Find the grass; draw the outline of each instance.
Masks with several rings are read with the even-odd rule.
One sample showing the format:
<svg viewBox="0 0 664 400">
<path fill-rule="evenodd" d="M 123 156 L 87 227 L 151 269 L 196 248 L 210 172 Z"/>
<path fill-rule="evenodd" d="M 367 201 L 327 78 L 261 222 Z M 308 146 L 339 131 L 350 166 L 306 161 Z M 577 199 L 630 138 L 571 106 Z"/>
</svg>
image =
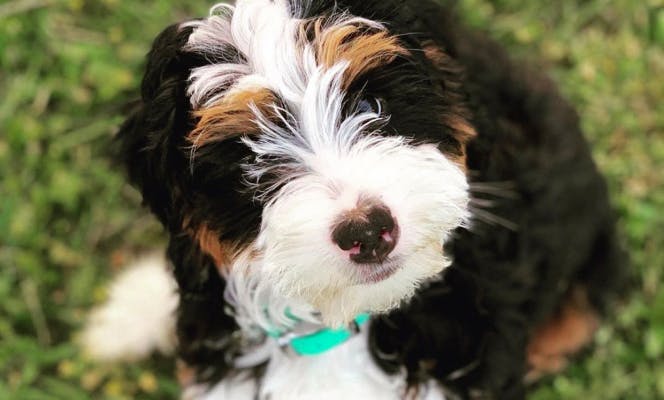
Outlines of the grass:
<svg viewBox="0 0 664 400">
<path fill-rule="evenodd" d="M 122 116 L 124 103 L 136 95 L 144 55 L 152 38 L 169 22 L 205 14 L 209 4 L 182 0 L 147 2 L 120 0 L 9 0 L 0 4 L 0 379 L 0 399 L 156 399 L 177 398 L 171 360 L 152 360 L 141 364 L 101 366 L 88 362 L 73 343 L 89 306 L 102 299 L 109 278 L 131 254 L 161 246 L 164 241 L 162 230 L 139 204 L 139 194 L 125 184 L 122 173 L 108 161 L 107 146 Z M 486 29 L 517 56 L 547 68 L 582 115 L 582 123 L 598 163 L 608 178 L 623 235 L 631 254 L 636 290 L 610 323 L 600 330 L 593 348 L 563 374 L 543 381 L 532 394 L 531 399 L 664 399 L 664 133 L 664 5 L 661 0 L 562 0 L 554 3 L 523 0 L 461 0 L 463 15 L 470 24 Z"/>
</svg>

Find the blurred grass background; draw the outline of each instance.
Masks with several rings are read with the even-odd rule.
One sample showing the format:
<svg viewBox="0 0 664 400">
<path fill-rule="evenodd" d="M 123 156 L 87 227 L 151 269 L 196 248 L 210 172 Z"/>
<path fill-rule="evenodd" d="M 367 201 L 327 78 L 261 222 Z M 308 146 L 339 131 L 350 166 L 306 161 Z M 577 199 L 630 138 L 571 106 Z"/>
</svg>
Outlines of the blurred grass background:
<svg viewBox="0 0 664 400">
<path fill-rule="evenodd" d="M 207 14 L 210 2 L 177 0 L 145 2 L 122 0 L 3 0 L 0 9 L 0 399 L 172 399 L 178 397 L 171 360 L 155 359 L 141 364 L 102 366 L 87 362 L 73 343 L 89 306 L 102 300 L 108 279 L 133 254 L 163 245 L 162 230 L 140 205 L 139 194 L 124 183 L 123 173 L 110 163 L 107 150 L 112 135 L 122 118 L 125 103 L 136 96 L 145 52 L 154 36 L 170 22 Z M 565 0 L 549 2 L 526 0 L 461 0 L 462 14 L 470 24 L 489 31 L 518 57 L 548 69 L 580 112 L 585 133 L 592 144 L 597 162 L 608 178 L 626 244 L 631 252 L 637 290 L 610 324 L 602 328 L 591 350 L 563 374 L 546 380 L 535 388 L 532 399 L 664 399 L 664 64 L 664 0 Z"/>
</svg>

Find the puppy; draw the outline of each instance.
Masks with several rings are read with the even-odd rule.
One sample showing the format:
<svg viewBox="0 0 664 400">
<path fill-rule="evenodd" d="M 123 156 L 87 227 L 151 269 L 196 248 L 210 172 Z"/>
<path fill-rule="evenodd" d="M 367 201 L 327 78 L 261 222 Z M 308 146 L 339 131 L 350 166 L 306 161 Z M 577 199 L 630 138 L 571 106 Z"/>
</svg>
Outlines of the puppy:
<svg viewBox="0 0 664 400">
<path fill-rule="evenodd" d="M 512 61 L 496 43 L 460 24 L 450 7 L 428 0 L 334 0 L 238 0 L 235 5 L 214 5 L 209 17 L 168 26 L 156 39 L 148 56 L 139 105 L 120 129 L 118 140 L 130 180 L 169 233 L 168 259 L 177 282 L 177 350 L 185 399 L 340 399 L 459 398 L 524 399 L 525 381 L 563 368 L 568 356 L 587 343 L 624 282 L 625 258 L 616 240 L 606 186 L 591 158 L 574 111 L 542 74 Z M 151 304 L 159 315 L 170 312 L 161 296 L 150 295 L 141 310 Z M 88 341 L 105 347 L 94 334 Z"/>
</svg>

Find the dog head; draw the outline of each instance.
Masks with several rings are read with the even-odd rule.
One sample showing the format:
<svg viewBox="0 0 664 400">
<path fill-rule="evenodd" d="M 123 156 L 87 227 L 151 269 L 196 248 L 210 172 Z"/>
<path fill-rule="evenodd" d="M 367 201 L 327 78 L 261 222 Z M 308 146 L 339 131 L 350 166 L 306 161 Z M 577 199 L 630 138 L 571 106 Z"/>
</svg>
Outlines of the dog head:
<svg viewBox="0 0 664 400">
<path fill-rule="evenodd" d="M 449 233 L 467 218 L 468 187 L 464 170 L 465 143 L 473 133 L 455 90 L 455 72 L 442 51 L 430 42 L 389 30 L 389 26 L 334 8 L 312 15 L 305 3 L 259 0 L 241 0 L 234 6 L 215 6 L 210 17 L 171 26 L 157 38 L 148 59 L 140 107 L 121 129 L 120 138 L 132 180 L 141 188 L 145 200 L 173 235 L 190 235 L 229 281 L 230 296 L 236 307 L 250 302 L 259 315 L 282 298 L 291 310 L 300 306 L 316 311 L 326 324 L 337 325 L 351 320 L 359 312 L 388 310 L 412 294 L 419 283 L 439 273 L 448 263 L 441 249 Z"/>
</svg>

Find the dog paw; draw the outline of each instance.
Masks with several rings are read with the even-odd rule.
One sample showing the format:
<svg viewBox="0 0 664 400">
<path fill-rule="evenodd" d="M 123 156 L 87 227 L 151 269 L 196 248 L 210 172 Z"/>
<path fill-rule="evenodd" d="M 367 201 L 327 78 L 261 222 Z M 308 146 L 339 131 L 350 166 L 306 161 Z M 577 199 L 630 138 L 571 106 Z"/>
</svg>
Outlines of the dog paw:
<svg viewBox="0 0 664 400">
<path fill-rule="evenodd" d="M 92 310 L 80 338 L 80 343 L 85 354 L 96 360 L 105 361 L 121 361 L 142 359 L 157 351 L 167 354 L 171 354 L 175 346 L 175 312 L 178 302 L 177 287 L 166 266 L 166 262 L 162 256 L 146 256 L 125 269 L 110 285 L 106 302 Z"/>
</svg>

